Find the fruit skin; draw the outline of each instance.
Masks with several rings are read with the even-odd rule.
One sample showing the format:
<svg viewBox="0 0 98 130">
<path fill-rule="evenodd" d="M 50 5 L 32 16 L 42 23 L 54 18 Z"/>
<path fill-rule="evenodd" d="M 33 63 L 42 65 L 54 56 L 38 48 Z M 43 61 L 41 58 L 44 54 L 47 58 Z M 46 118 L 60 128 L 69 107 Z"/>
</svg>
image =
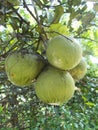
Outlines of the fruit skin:
<svg viewBox="0 0 98 130">
<path fill-rule="evenodd" d="M 35 85 L 35 90 L 37 95 L 43 102 L 54 105 L 61 105 L 66 102 L 68 102 L 69 99 L 71 99 L 74 93 L 75 86 L 74 81 L 72 77 L 69 73 L 70 72 L 68 72 L 61 70 L 58 69 L 51 66 L 48 66 L 39 76 Z"/>
<path fill-rule="evenodd" d="M 7 56 L 6 60 L 5 61 L 5 68 L 8 78 L 14 85 L 21 86 L 26 86 L 31 84 L 32 82 L 40 72 L 44 66 L 44 62 L 42 57 L 40 55 L 36 54 L 23 54 L 20 52 L 15 52 Z"/>
<path fill-rule="evenodd" d="M 69 39 L 65 38 L 67 37 L 59 36 L 57 36 L 55 37 L 49 41 L 47 46 L 46 53 L 47 58 L 50 64 L 60 69 L 64 70 L 68 70 L 74 68 L 80 61 L 82 57 L 82 50 L 80 44 L 79 44 L 73 40 Z"/>
<path fill-rule="evenodd" d="M 72 76 L 76 82 L 77 81 L 78 81 L 84 77 L 87 71 L 87 64 L 84 58 L 82 58 L 80 62 L 76 67 L 69 71 Z"/>
</svg>

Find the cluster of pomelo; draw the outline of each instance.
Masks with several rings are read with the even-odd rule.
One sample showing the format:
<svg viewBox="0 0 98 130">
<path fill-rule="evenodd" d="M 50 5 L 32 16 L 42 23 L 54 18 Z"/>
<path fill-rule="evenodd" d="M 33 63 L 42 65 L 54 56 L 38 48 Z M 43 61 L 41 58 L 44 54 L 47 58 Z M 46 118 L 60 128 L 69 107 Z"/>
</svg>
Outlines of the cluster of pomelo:
<svg viewBox="0 0 98 130">
<path fill-rule="evenodd" d="M 37 54 L 30 54 L 28 53 L 24 54 L 20 52 L 16 52 L 11 54 L 6 58 L 5 65 L 6 72 L 9 79 L 12 83 L 18 86 L 27 86 L 31 84 L 35 79 L 35 91 L 38 97 L 44 102 L 50 104 L 56 105 L 60 105 L 66 102 L 70 99 L 71 99 L 74 94 L 75 88 L 75 82 L 80 80 L 80 79 L 84 77 L 85 74 L 87 69 L 86 67 L 86 63 L 82 56 L 82 49 L 80 45 L 73 39 L 59 35 L 60 36 L 56 36 L 50 40 L 47 44 L 46 54 L 46 58 L 48 62 L 48 64 L 46 64 L 45 60 L 41 55 Z"/>
</svg>

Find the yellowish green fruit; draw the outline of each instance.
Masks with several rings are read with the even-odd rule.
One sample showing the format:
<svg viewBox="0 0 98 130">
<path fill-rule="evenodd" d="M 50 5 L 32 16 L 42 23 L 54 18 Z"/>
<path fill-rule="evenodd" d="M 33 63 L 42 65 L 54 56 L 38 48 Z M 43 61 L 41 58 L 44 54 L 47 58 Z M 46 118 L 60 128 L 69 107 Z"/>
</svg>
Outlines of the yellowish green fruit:
<svg viewBox="0 0 98 130">
<path fill-rule="evenodd" d="M 80 61 L 82 57 L 82 50 L 80 44 L 79 44 L 73 40 L 69 39 L 65 38 L 67 37 L 59 36 L 57 36 L 55 37 L 49 41 L 47 46 L 46 53 L 47 58 L 50 64 L 53 65 L 53 66 L 63 70 L 68 70 L 74 68 Z"/>
<path fill-rule="evenodd" d="M 46 103 L 53 105 L 60 105 L 67 102 L 72 98 L 74 94 L 75 86 L 74 81 L 72 77 L 69 73 L 70 72 L 68 72 L 54 68 L 55 67 L 48 66 L 39 76 L 35 85 L 35 90 L 38 97 L 41 100 Z"/>
<path fill-rule="evenodd" d="M 76 82 L 77 81 L 78 81 L 84 77 L 87 71 L 87 66 L 86 62 L 84 58 L 82 58 L 82 60 L 80 62 L 76 67 L 69 71 L 72 76 Z"/>
<path fill-rule="evenodd" d="M 44 62 L 42 57 L 40 55 L 36 54 L 23 54 L 19 52 L 14 52 L 16 53 L 11 54 L 6 58 L 5 63 L 5 69 L 8 77 L 10 81 L 14 84 L 18 86 L 26 86 L 32 83 L 32 82 L 40 72 L 44 66 Z"/>
</svg>

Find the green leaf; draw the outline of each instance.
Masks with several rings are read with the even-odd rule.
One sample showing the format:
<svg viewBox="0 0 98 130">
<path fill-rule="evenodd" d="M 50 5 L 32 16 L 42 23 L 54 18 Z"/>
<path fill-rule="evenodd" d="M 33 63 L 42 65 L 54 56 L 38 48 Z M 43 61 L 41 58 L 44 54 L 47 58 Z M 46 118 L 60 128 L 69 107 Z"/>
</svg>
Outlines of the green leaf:
<svg viewBox="0 0 98 130">
<path fill-rule="evenodd" d="M 2 113 L 3 109 L 2 105 L 1 107 L 0 105 L 0 113 Z"/>
<path fill-rule="evenodd" d="M 56 6 L 55 9 L 55 13 L 52 23 L 58 23 L 61 17 L 64 12 L 64 8 L 60 5 L 58 6 Z"/>
<path fill-rule="evenodd" d="M 0 25 L 4 25 L 5 23 L 5 19 L 4 15 L 1 15 L 0 13 Z"/>
<path fill-rule="evenodd" d="M 83 16 L 81 21 L 82 21 L 83 26 L 87 26 L 89 23 L 90 25 L 90 23 L 95 17 L 95 13 L 93 12 L 88 12 Z"/>
<path fill-rule="evenodd" d="M 85 101 L 87 101 L 87 98 L 83 96 L 82 95 L 82 99 Z"/>
<path fill-rule="evenodd" d="M 73 5 L 76 6 L 80 5 L 81 4 L 81 0 L 73 0 Z"/>
<path fill-rule="evenodd" d="M 8 0 L 6 1 L 14 5 L 18 6 L 20 3 L 20 1 L 18 0 Z"/>
<path fill-rule="evenodd" d="M 54 37 L 61 34 L 62 35 L 67 35 L 68 37 L 69 33 L 69 30 L 67 26 L 60 23 L 55 23 L 57 24 L 51 24 L 49 28 L 48 27 L 49 31 L 48 29 L 49 33 L 49 35 L 48 33 L 49 37 L 53 38 Z"/>
<path fill-rule="evenodd" d="M 86 102 L 85 104 L 91 107 L 94 106 L 95 106 L 95 104 L 91 102 Z"/>
<path fill-rule="evenodd" d="M 98 12 L 98 3 L 95 3 L 93 7 L 94 11 Z"/>
<path fill-rule="evenodd" d="M 18 130 L 20 129 L 14 128 L 4 128 L 6 127 L 0 129 L 1 130 Z"/>
<path fill-rule="evenodd" d="M 14 30 L 17 30 L 19 27 L 19 21 L 20 23 L 19 18 L 15 17 L 11 17 L 11 19 L 9 21 L 10 24 Z"/>
</svg>

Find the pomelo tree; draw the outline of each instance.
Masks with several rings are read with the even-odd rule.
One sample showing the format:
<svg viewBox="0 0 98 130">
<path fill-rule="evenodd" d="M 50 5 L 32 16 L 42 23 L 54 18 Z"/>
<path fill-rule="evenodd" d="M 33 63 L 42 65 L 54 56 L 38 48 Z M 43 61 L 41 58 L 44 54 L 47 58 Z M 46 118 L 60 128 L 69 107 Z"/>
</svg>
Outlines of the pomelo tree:
<svg viewBox="0 0 98 130">
<path fill-rule="evenodd" d="M 12 0 L 1 0 L 0 3 L 0 129 L 3 130 L 71 130 L 88 130 L 92 129 L 97 130 L 98 128 L 98 119 L 97 121 L 98 113 L 98 55 L 98 16 L 97 1 L 79 0 Z M 78 68 L 81 63 L 82 57 L 85 57 L 86 69 L 84 65 L 85 72 L 80 75 L 80 71 L 82 67 Z M 79 77 L 75 83 L 73 74 L 77 67 L 78 69 L 77 73 L 75 77 Z M 58 102 L 61 106 L 55 106 Z"/>
</svg>

